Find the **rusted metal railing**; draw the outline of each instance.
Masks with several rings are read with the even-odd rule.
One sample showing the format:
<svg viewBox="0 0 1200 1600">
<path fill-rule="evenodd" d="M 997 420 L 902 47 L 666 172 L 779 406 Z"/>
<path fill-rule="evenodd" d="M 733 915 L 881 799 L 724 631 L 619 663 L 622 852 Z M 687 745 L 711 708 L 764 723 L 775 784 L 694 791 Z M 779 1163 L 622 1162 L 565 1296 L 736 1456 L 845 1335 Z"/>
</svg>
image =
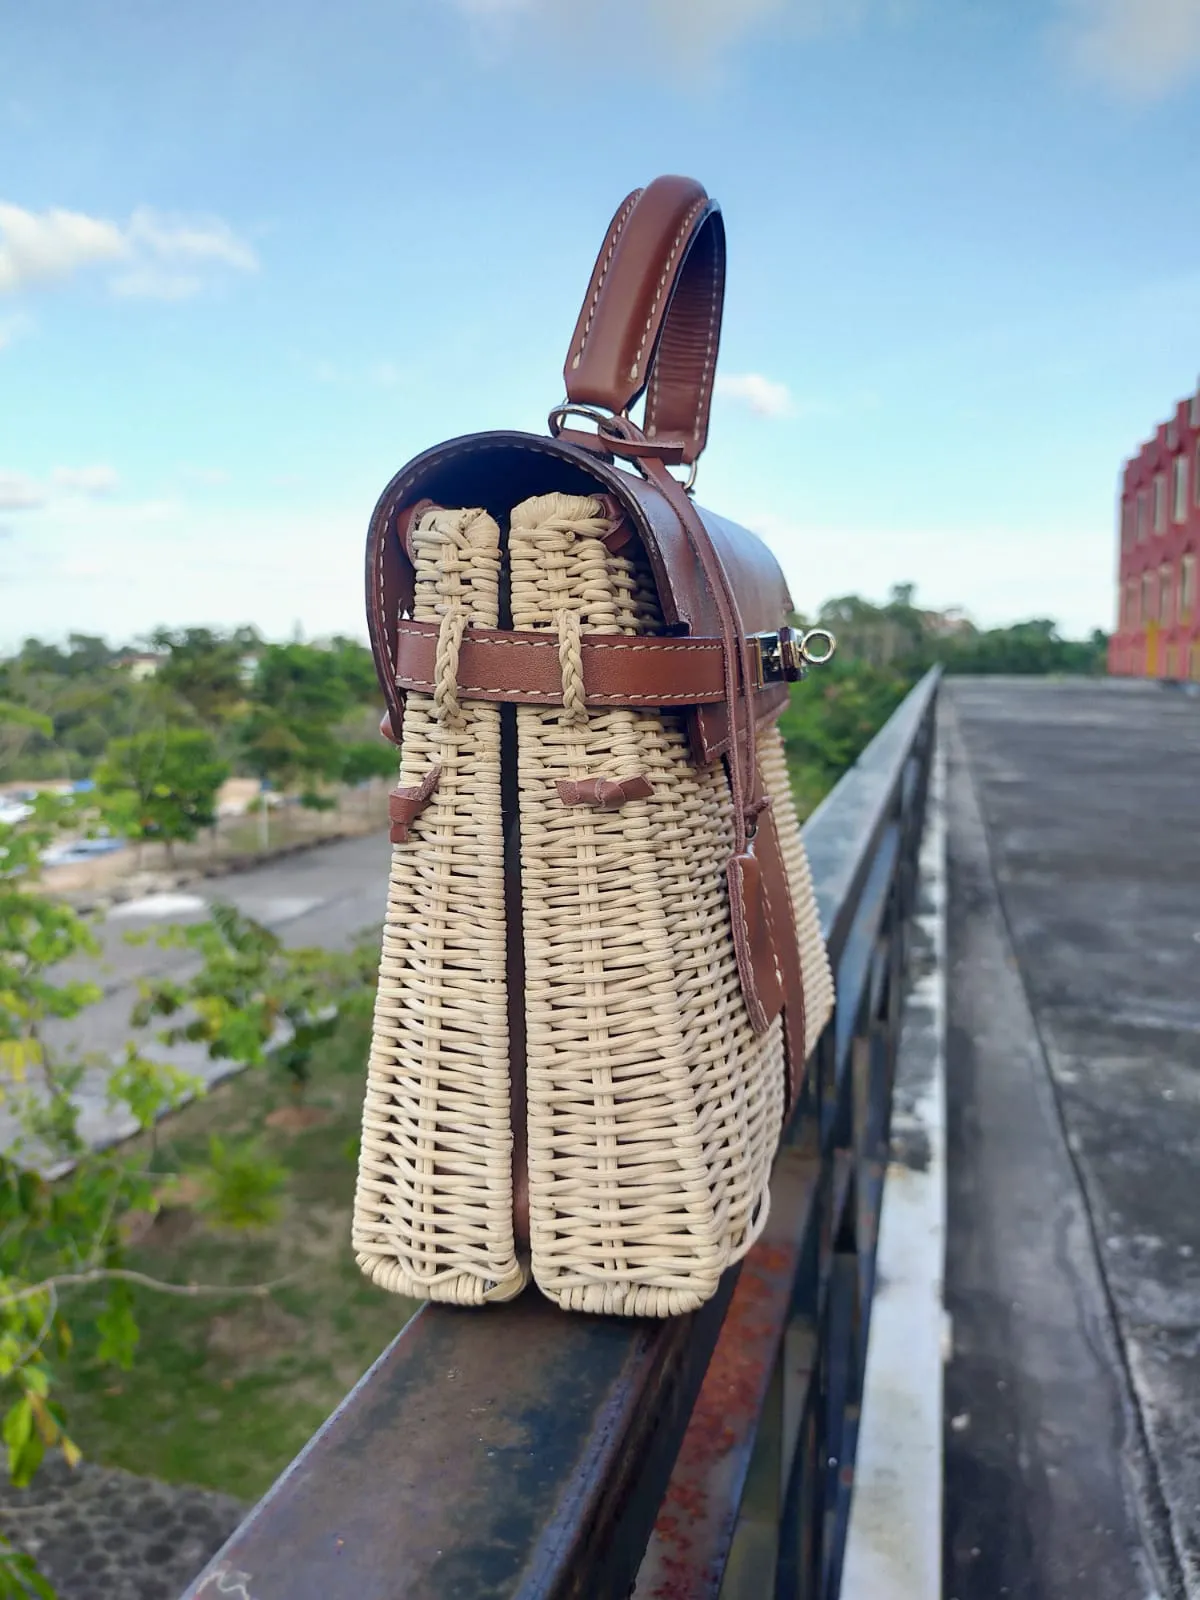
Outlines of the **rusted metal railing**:
<svg viewBox="0 0 1200 1600">
<path fill-rule="evenodd" d="M 770 1222 L 763 1237 L 701 1313 L 660 1324 L 565 1315 L 533 1292 L 486 1312 L 427 1306 L 413 1318 L 186 1593 L 182 1600 L 536 1600 L 727 1600 L 736 1597 L 836 1600 L 852 1486 L 910 907 L 931 757 L 937 670 L 922 680 L 805 827 L 805 836 L 838 983 L 838 1009 L 810 1064 L 809 1083 L 774 1171 Z"/>
</svg>

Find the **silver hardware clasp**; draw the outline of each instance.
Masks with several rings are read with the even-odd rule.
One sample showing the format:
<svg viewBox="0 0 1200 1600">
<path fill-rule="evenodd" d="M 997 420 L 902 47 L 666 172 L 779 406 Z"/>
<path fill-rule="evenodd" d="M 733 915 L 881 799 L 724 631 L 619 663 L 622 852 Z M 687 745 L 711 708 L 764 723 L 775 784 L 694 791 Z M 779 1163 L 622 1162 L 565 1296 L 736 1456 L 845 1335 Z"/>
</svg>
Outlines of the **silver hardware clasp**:
<svg viewBox="0 0 1200 1600">
<path fill-rule="evenodd" d="M 836 648 L 836 639 L 828 630 L 819 628 L 803 631 L 786 626 L 776 631 L 751 635 L 749 641 L 755 689 L 760 689 L 775 683 L 801 681 L 806 675 L 809 667 L 826 664 L 832 657 Z"/>
</svg>

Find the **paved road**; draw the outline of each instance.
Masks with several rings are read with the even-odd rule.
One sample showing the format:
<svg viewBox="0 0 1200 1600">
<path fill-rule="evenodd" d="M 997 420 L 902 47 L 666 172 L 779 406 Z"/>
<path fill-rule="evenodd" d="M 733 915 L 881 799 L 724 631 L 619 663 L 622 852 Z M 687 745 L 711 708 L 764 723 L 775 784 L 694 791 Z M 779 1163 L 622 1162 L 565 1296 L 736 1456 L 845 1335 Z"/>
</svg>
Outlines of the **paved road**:
<svg viewBox="0 0 1200 1600">
<path fill-rule="evenodd" d="M 123 903 L 110 910 L 98 930 L 103 949 L 100 960 L 74 964 L 70 973 L 102 984 L 105 997 L 72 1023 L 46 1029 L 50 1049 L 70 1048 L 111 1058 L 119 1054 L 129 1034 L 128 1022 L 139 978 L 182 971 L 187 961 L 185 952 L 161 950 L 155 943 L 131 947 L 126 936 L 172 922 L 191 923 L 206 915 L 210 900 L 227 901 L 281 934 L 292 945 L 348 946 L 363 932 L 379 928 L 384 914 L 388 847 L 383 833 L 320 846 L 248 871 L 196 884 L 190 890 Z M 131 1124 L 110 1112 L 104 1102 L 102 1073 L 92 1072 L 83 1086 L 81 1128 L 92 1143 L 104 1142 L 132 1131 Z M 229 1065 L 209 1062 L 202 1051 L 193 1047 L 172 1053 L 177 1064 L 212 1081 L 229 1070 Z M 12 1122 L 0 1112 L 0 1142 L 12 1139 Z"/>
<path fill-rule="evenodd" d="M 949 747 L 948 1301 L 955 1346 L 946 1379 L 946 1600 L 1028 1596 L 1032 1600 L 1139 1600 L 1200 1595 L 1200 826 L 1200 700 L 1149 686 L 962 681 L 950 685 L 942 720 Z"/>
</svg>

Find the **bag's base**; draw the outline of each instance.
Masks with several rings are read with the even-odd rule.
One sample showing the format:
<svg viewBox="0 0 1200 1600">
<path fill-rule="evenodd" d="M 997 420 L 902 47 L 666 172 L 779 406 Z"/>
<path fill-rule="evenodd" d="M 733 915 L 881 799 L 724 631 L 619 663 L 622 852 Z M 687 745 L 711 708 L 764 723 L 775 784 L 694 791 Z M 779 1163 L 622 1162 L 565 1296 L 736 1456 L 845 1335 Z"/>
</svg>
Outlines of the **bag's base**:
<svg viewBox="0 0 1200 1600">
<path fill-rule="evenodd" d="M 432 1279 L 417 1278 L 393 1257 L 360 1253 L 356 1255 L 357 1264 L 370 1281 L 390 1293 L 413 1299 L 467 1306 L 478 1306 L 507 1302 L 517 1297 L 530 1283 L 529 1270 L 520 1264 L 505 1279 L 497 1280 L 464 1272 L 449 1273 Z"/>
</svg>

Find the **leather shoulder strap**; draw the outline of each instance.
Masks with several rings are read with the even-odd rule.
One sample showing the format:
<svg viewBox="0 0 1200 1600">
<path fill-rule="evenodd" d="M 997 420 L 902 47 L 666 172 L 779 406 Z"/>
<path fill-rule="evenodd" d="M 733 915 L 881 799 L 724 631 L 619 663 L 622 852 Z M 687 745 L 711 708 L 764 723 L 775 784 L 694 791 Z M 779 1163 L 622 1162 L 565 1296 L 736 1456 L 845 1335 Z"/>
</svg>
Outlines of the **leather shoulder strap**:
<svg viewBox="0 0 1200 1600">
<path fill-rule="evenodd" d="M 594 268 L 564 366 L 567 399 L 573 404 L 601 406 L 615 413 L 624 413 L 645 390 L 647 397 L 643 431 L 650 440 L 680 440 L 682 461 L 695 462 L 706 442 L 723 305 L 726 239 L 718 205 L 694 179 L 666 175 L 630 195 L 613 218 Z"/>
</svg>

